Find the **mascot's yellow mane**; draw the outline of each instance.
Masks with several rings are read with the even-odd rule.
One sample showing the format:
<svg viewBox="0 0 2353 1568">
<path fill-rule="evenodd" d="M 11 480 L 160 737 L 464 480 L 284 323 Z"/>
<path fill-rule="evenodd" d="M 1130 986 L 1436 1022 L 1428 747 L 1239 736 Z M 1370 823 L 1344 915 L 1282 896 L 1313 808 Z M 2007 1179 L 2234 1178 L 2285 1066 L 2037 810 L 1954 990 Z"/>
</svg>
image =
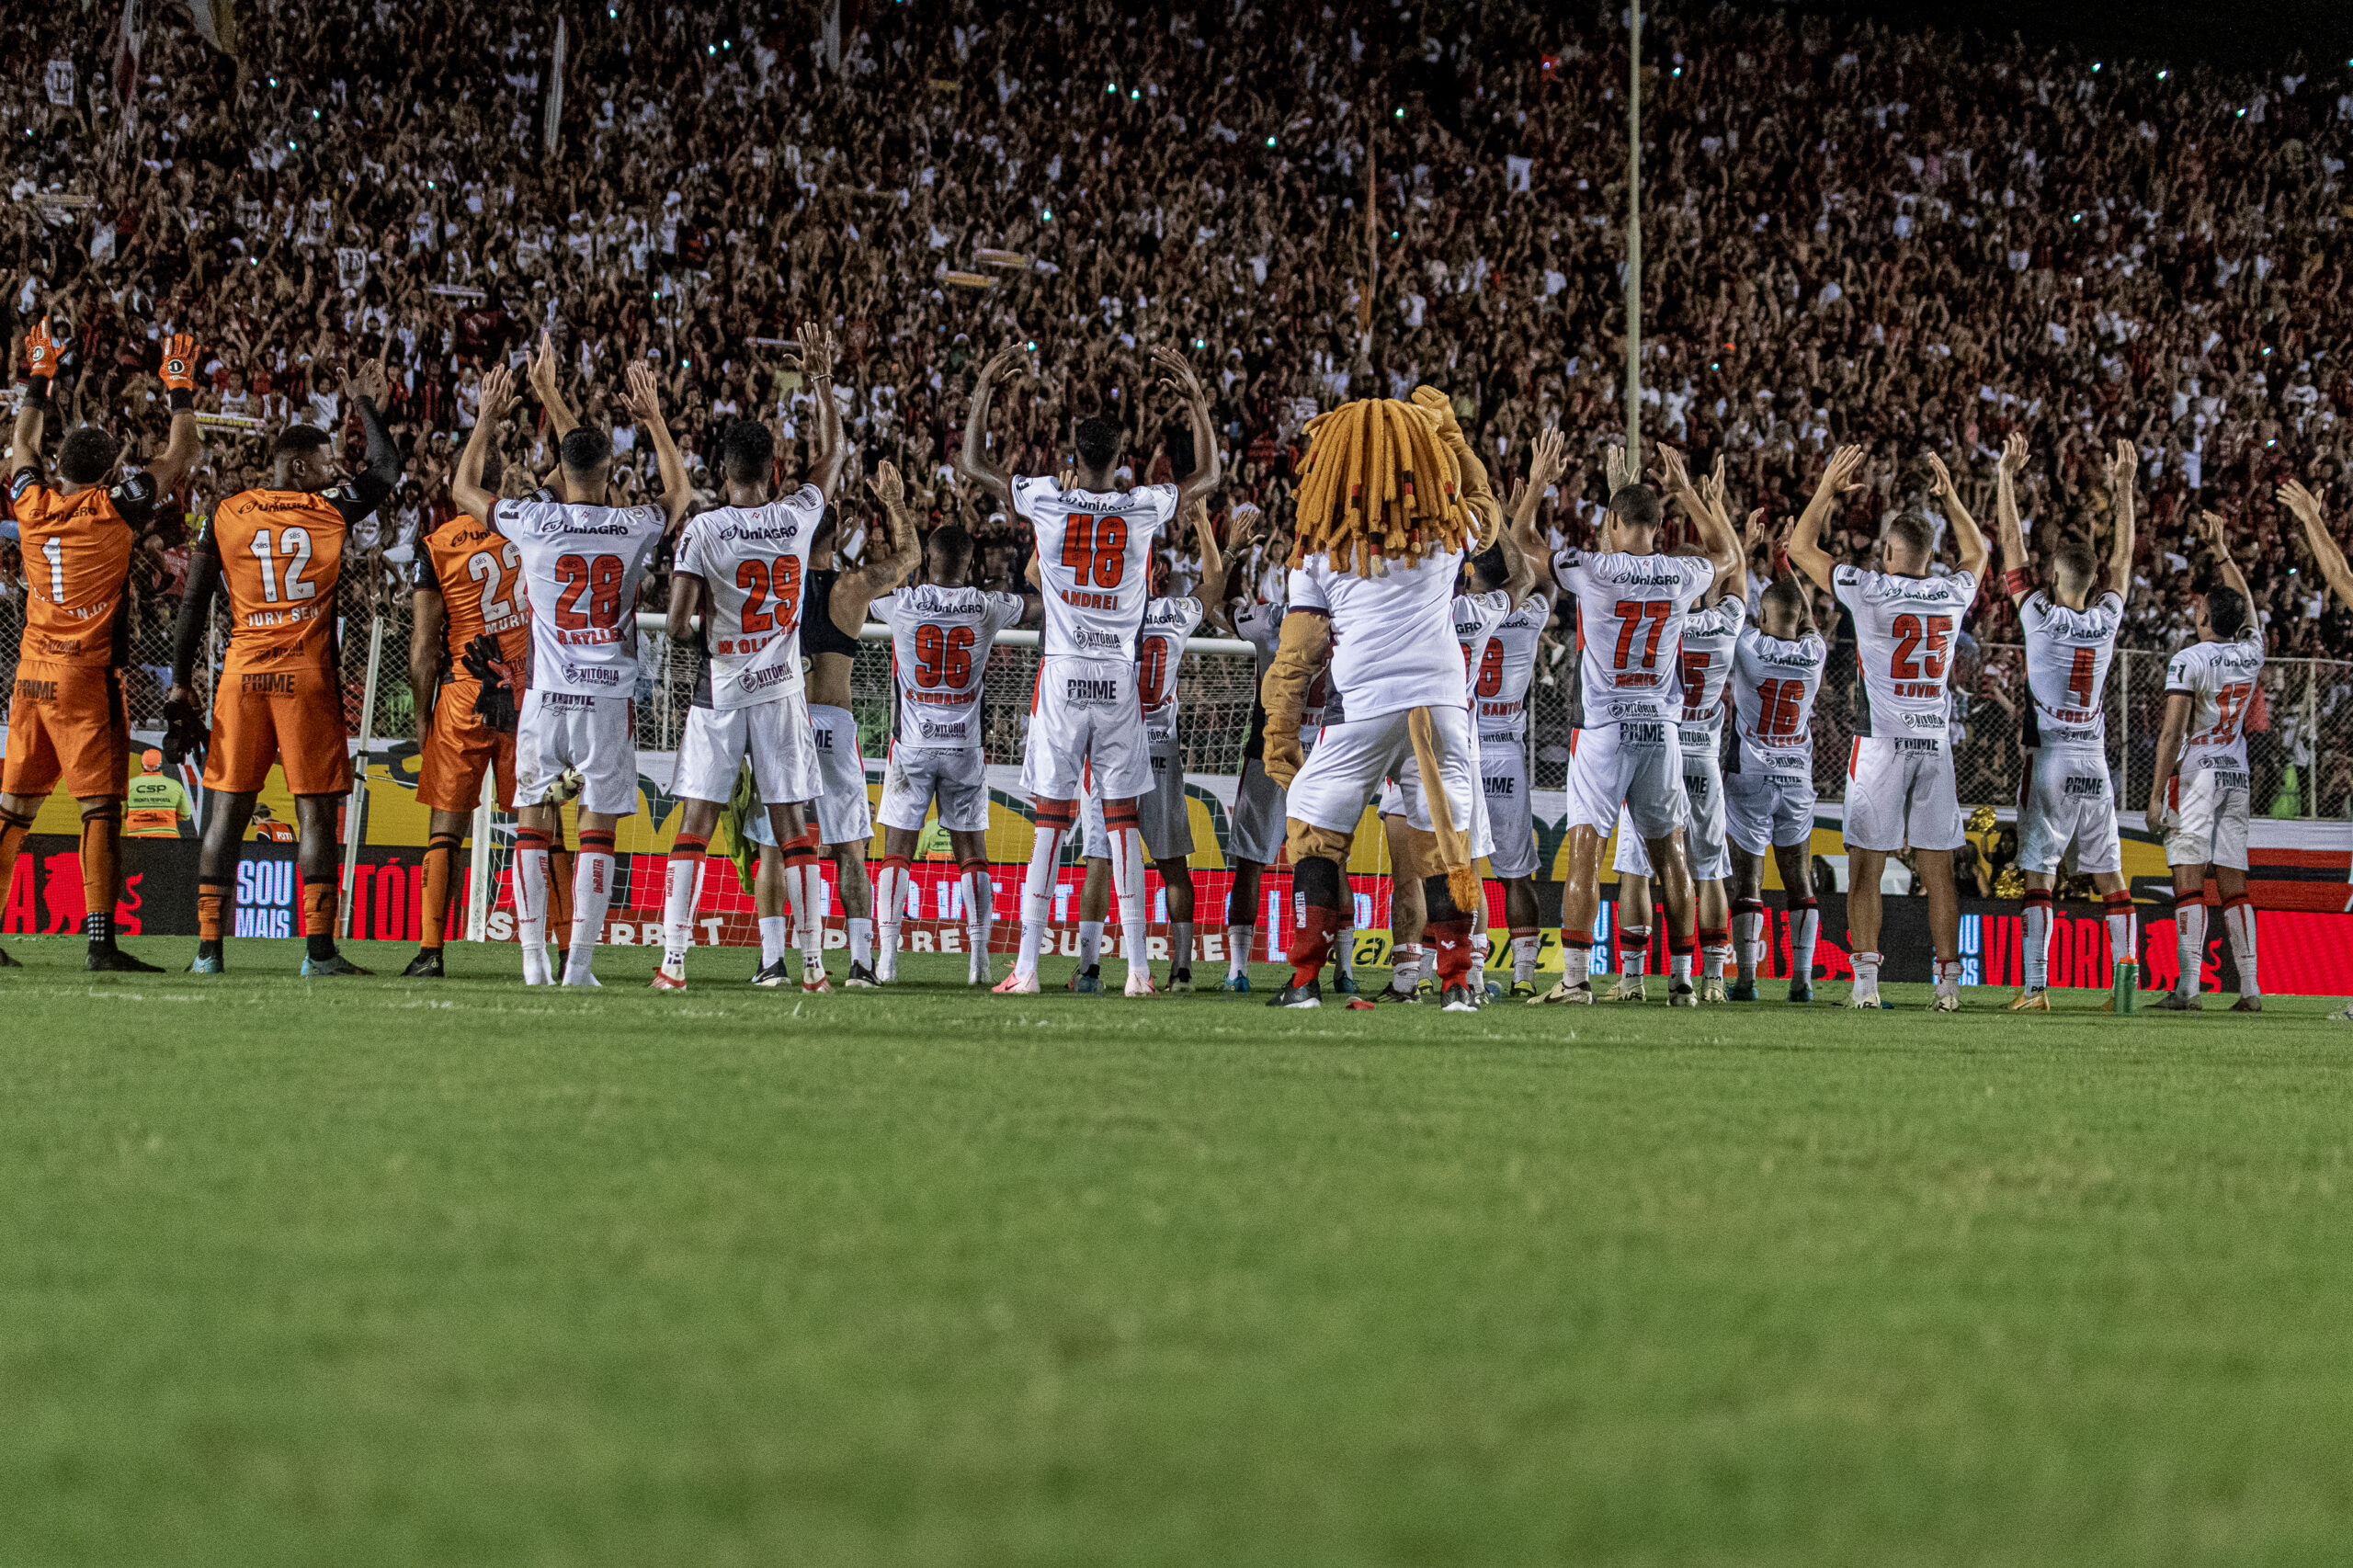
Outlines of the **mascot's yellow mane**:
<svg viewBox="0 0 2353 1568">
<path fill-rule="evenodd" d="M 1293 567 L 1313 554 L 1325 553 L 1336 567 L 1368 577 L 1378 574 L 1386 560 L 1416 561 L 1436 550 L 1475 550 L 1494 540 L 1502 513 L 1489 489 L 1484 466 L 1467 446 L 1444 393 L 1422 386 L 1410 403 L 1381 398 L 1358 401 L 1321 415 L 1306 426 L 1309 448 L 1298 493 Z"/>
</svg>

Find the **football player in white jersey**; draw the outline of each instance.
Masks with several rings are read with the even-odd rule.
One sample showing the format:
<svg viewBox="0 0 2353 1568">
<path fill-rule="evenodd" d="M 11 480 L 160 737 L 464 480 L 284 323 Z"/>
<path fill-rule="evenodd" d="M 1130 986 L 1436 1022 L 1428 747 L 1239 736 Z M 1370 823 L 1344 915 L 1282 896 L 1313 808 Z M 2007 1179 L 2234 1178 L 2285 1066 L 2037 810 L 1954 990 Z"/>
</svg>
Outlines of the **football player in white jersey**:
<svg viewBox="0 0 2353 1568">
<path fill-rule="evenodd" d="M 2232 1011 L 2260 1012 L 2255 911 L 2246 892 L 2251 783 L 2245 722 L 2259 693 L 2266 642 L 2245 580 L 2231 558 L 2222 518 L 2201 512 L 2202 535 L 2213 553 L 2216 581 L 2198 601 L 2197 642 L 2173 656 L 2166 674 L 2166 701 L 2145 822 L 2152 834 L 2162 834 L 2174 879 L 2176 931 L 2181 974 L 2177 988 L 2154 1006 L 2164 1011 L 2199 1011 L 2209 913 L 2203 886 L 2211 874 L 2222 897 L 2223 918 L 2240 974 L 2241 994 Z"/>
<path fill-rule="evenodd" d="M 1925 515 L 1908 511 L 1890 524 L 1883 541 L 1885 572 L 1835 563 L 1821 543 L 1822 530 L 1841 494 L 1859 483 L 1864 449 L 1847 446 L 1835 453 L 1788 546 L 1790 563 L 1836 596 L 1853 616 L 1866 699 L 1856 718 L 1846 794 L 1844 830 L 1849 857 L 1849 922 L 1855 978 L 1849 1006 L 1878 1008 L 1882 873 L 1886 858 L 1909 846 L 1927 890 L 1936 964 L 1933 1011 L 1950 1012 L 1960 1008 L 1959 908 L 1951 857 L 1963 842 L 1949 726 L 1950 653 L 1955 636 L 1977 591 L 1990 551 L 1938 458 L 1927 455 L 1941 504 L 1952 526 L 1961 564 L 1950 575 L 1933 575 L 1936 531 Z"/>
<path fill-rule="evenodd" d="M 2305 540 L 2325 584 L 2336 595 L 2342 606 L 2353 608 L 2353 571 L 2327 527 L 2319 498 L 2302 483 L 2291 479 L 2277 488 L 2276 499 L 2299 519 Z M 2329 1016 L 2332 1021 L 2353 1022 L 2353 1003 Z M 2248 924 L 2252 951 L 2252 920 Z"/>
<path fill-rule="evenodd" d="M 1679 453 L 1662 444 L 1658 449 L 1666 483 L 1699 530 L 1703 556 L 1672 557 L 1657 550 L 1664 516 L 1657 494 L 1643 483 L 1629 483 L 1614 491 L 1600 526 L 1601 551 L 1563 550 L 1552 561 L 1555 581 L 1578 602 L 1584 726 L 1574 734 L 1568 780 L 1568 869 L 1563 912 L 1563 978 L 1533 1005 L 1590 1005 L 1594 999 L 1588 978 L 1601 849 L 1623 806 L 1657 869 L 1667 914 L 1675 1006 L 1697 1005 L 1688 983 L 1693 944 L 1693 889 L 1683 832 L 1688 814 L 1678 734 L 1676 665 L 1685 619 L 1702 596 L 1743 569 L 1738 539 L 1694 491 Z"/>
<path fill-rule="evenodd" d="M 2119 982 L 2139 984 L 2133 901 L 2125 881 L 2106 744 L 2103 691 L 2126 607 L 2118 585 L 2130 585 L 2134 544 L 2133 476 L 2138 455 L 2131 442 L 2120 440 L 2106 472 L 2115 505 L 2115 532 L 2108 562 L 2110 588 L 2093 597 L 2099 564 L 2086 542 L 2063 540 L 2053 552 L 2053 580 L 2047 589 L 2035 587 L 2013 483 L 2029 455 L 2023 433 L 2012 433 L 1997 465 L 1997 524 L 2005 572 L 2004 589 L 2018 610 L 2025 644 L 2028 692 L 2021 742 L 2025 775 L 2019 798 L 2018 864 L 2025 879 L 2022 990 L 2008 1011 L 2048 1011 L 2047 966 L 2056 874 L 2072 848 L 2077 872 L 2091 876 L 2103 899 L 2113 962 L 2132 967 Z"/>
<path fill-rule="evenodd" d="M 561 442 L 564 501 L 503 501 L 481 484 L 487 438 L 513 400 L 512 372 L 500 366 L 484 377 L 479 423 L 452 482 L 455 503 L 516 544 L 533 617 L 529 682 L 518 711 L 515 763 L 517 845 L 516 893 L 526 984 L 551 983 L 546 956 L 550 842 L 560 827 L 560 799 L 569 770 L 581 779 L 571 940 L 561 983 L 593 987 L 592 962 L 613 889 L 615 827 L 636 808 L 637 778 L 631 701 L 639 671 L 635 610 L 642 573 L 656 545 L 683 517 L 691 494 L 685 466 L 666 428 L 653 372 L 642 362 L 629 366 L 626 404 L 646 428 L 665 490 L 660 504 L 621 507 L 608 503 L 613 451 L 607 431 L 577 426 Z"/>
<path fill-rule="evenodd" d="M 722 433 L 719 465 L 727 504 L 688 520 L 676 549 L 666 624 L 671 639 L 700 652 L 701 670 L 678 747 L 671 791 L 682 813 L 665 870 L 665 952 L 650 985 L 658 990 L 683 990 L 699 877 L 708 843 L 745 763 L 751 767 L 755 789 L 779 844 L 798 840 L 804 826 L 799 802 L 815 800 L 822 787 L 805 696 L 800 645 L 803 580 L 810 547 L 850 455 L 835 421 L 820 420 L 808 479 L 787 497 L 772 498 L 774 437 L 757 421 L 739 418 Z M 820 398 L 830 403 L 822 358 L 803 356 Z M 897 492 L 896 474 L 884 463 L 877 494 Z"/>
<path fill-rule="evenodd" d="M 1222 480 L 1222 459 L 1205 394 L 1188 362 L 1170 349 L 1155 348 L 1152 359 L 1187 404 L 1199 463 L 1182 483 L 1119 490 L 1115 477 L 1123 437 L 1119 426 L 1099 417 L 1082 420 L 1075 432 L 1076 485 L 1067 490 L 1050 476 L 1017 477 L 990 460 L 984 450 L 988 412 L 997 383 L 1018 368 L 1025 350 L 1014 346 L 984 364 L 972 400 L 957 470 L 1031 522 L 1046 608 L 1039 676 L 1025 753 L 1023 782 L 1036 810 L 1032 854 L 1024 886 L 1022 941 L 1013 971 L 996 991 L 1034 994 L 1060 849 L 1076 822 L 1082 779 L 1093 774 L 1101 785 L 1131 997 L 1154 994 L 1145 952 L 1146 906 L 1138 800 L 1152 788 L 1150 748 L 1135 688 L 1134 647 L 1149 593 L 1149 561 L 1154 538 L 1195 501 L 1211 494 Z"/>
<path fill-rule="evenodd" d="M 1704 1005 L 1726 1001 L 1722 968 L 1731 955 L 1726 883 L 1730 871 L 1725 823 L 1725 793 L 1721 766 L 1725 687 L 1748 614 L 1739 582 L 1728 578 L 1711 588 L 1685 621 L 1677 660 L 1677 681 L 1682 699 L 1677 730 L 1688 812 L 1685 831 L 1686 852 L 1695 889 L 1697 946 L 1700 963 L 1696 983 L 1671 976 L 1670 1002 L 1689 991 Z M 1644 1001 L 1646 994 L 1642 968 L 1650 947 L 1651 864 L 1641 836 L 1621 806 L 1614 866 L 1620 875 L 1620 910 L 1641 912 L 1641 926 L 1621 915 L 1627 970 L 1609 1000 Z"/>
<path fill-rule="evenodd" d="M 1739 635 L 1730 685 L 1735 731 L 1732 767 L 1724 778 L 1726 834 L 1733 869 L 1731 913 L 1737 969 L 1730 1000 L 1756 1001 L 1756 974 L 1765 954 L 1762 863 L 1769 851 L 1783 882 L 1790 942 L 1790 1002 L 1809 1003 L 1820 915 L 1812 889 L 1809 849 L 1816 801 L 1810 716 L 1827 664 L 1828 647 L 1812 622 L 1809 595 L 1795 575 L 1776 578 L 1759 596 L 1759 620 Z"/>
<path fill-rule="evenodd" d="M 987 847 L 989 801 L 982 724 L 984 672 L 998 632 L 1036 619 L 1042 608 L 1037 597 L 983 591 L 970 582 L 976 546 L 970 531 L 951 522 L 935 529 L 925 543 L 926 581 L 875 598 L 870 611 L 891 631 L 894 685 L 893 723 L 880 812 L 885 854 L 876 881 L 881 938 L 876 974 L 883 984 L 895 981 L 898 943 L 912 885 L 912 863 L 933 803 L 958 864 L 965 911 L 969 984 L 994 984 L 990 949 L 995 892 Z"/>
<path fill-rule="evenodd" d="M 1153 787 L 1138 802 L 1139 825 L 1145 847 L 1164 881 L 1168 918 L 1170 962 L 1167 990 L 1190 993 L 1196 895 L 1188 859 L 1193 846 L 1181 748 L 1177 739 L 1177 676 L 1188 639 L 1223 597 L 1225 566 L 1211 528 L 1206 504 L 1197 503 L 1190 515 L 1203 572 L 1197 597 L 1156 595 L 1148 602 L 1137 642 L 1136 683 L 1151 750 Z M 1101 789 L 1090 782 L 1084 805 L 1083 844 L 1086 872 L 1080 896 L 1080 959 L 1070 987 L 1080 994 L 1100 991 L 1099 956 L 1102 927 L 1111 897 L 1111 864 Z M 1156 557 L 1151 568 L 1156 580 L 1166 576 L 1165 562 Z"/>
</svg>

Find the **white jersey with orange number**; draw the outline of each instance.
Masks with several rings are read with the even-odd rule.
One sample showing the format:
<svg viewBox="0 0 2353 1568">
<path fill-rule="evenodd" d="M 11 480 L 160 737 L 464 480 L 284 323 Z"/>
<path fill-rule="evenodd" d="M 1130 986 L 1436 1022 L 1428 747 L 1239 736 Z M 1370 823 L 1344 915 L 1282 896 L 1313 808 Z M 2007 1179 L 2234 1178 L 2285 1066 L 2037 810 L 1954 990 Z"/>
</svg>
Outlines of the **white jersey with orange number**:
<svg viewBox="0 0 2353 1568">
<path fill-rule="evenodd" d="M 1472 685 L 1475 732 L 1483 737 L 1516 737 L 1525 734 L 1528 718 L 1527 703 L 1543 630 L 1550 620 L 1553 603 L 1550 591 L 1539 591 L 1531 595 L 1496 625 L 1475 665 Z"/>
<path fill-rule="evenodd" d="M 872 602 L 870 613 L 891 631 L 896 704 L 892 737 L 898 749 L 977 751 L 982 745 L 981 720 L 983 675 L 995 636 L 1022 619 L 1024 606 L 1019 597 L 972 587 L 921 585 L 881 596 Z"/>
<path fill-rule="evenodd" d="M 1175 739 L 1178 714 L 1177 678 L 1186 642 L 1203 618 L 1203 606 L 1199 598 L 1166 597 L 1149 601 L 1137 639 L 1137 690 L 1148 737 L 1156 744 Z"/>
<path fill-rule="evenodd" d="M 1125 492 L 1063 491 L 1052 477 L 1016 477 L 1011 483 L 1012 510 L 1033 525 L 1045 615 L 1041 656 L 1127 662 L 1135 656 L 1135 640 L 1149 596 L 1149 563 L 1154 540 L 1174 518 L 1179 493 L 1174 484 L 1145 485 Z"/>
<path fill-rule="evenodd" d="M 2264 658 L 2262 632 L 2251 627 L 2233 640 L 2195 642 L 2174 655 L 2168 665 L 2165 691 L 2189 697 L 2190 710 L 2178 771 L 2186 778 L 2207 768 L 2245 776 L 2248 767 L 2245 722 L 2258 691 Z"/>
<path fill-rule="evenodd" d="M 1715 755 L 1720 745 L 1725 710 L 1722 697 L 1747 616 L 1745 600 L 1729 594 L 1715 606 L 1692 611 L 1686 620 L 1677 656 L 1677 677 L 1683 704 L 1678 716 L 1682 750 Z"/>
<path fill-rule="evenodd" d="M 638 672 L 635 610 L 642 574 L 668 522 L 660 506 L 610 507 L 534 500 L 499 500 L 492 509 L 492 526 L 517 546 L 531 612 L 533 652 L 529 691 L 627 699 L 634 689 Z"/>
<path fill-rule="evenodd" d="M 1461 705 L 1466 699 L 1466 674 L 1452 633 L 1451 608 L 1461 557 L 1459 551 L 1439 550 L 1413 563 L 1391 561 L 1379 575 L 1364 576 L 1333 563 L 1324 553 L 1311 555 L 1290 574 L 1287 598 L 1291 612 L 1322 614 L 1330 620 L 1329 699 L 1343 703 L 1348 722 L 1366 721 L 1414 707 Z"/>
<path fill-rule="evenodd" d="M 1597 728 L 1627 720 L 1666 720 L 1677 716 L 1676 662 L 1685 619 L 1692 605 L 1712 586 L 1716 567 L 1704 558 L 1591 552 L 1570 549 L 1554 555 L 1552 571 L 1560 588 L 1576 598 L 1581 648 L 1580 676 L 1586 728 Z"/>
<path fill-rule="evenodd" d="M 693 699 L 695 706 L 728 710 L 775 699 L 803 689 L 800 636 L 807 556 L 824 511 L 824 494 L 814 485 L 804 485 L 793 494 L 756 507 L 724 506 L 690 517 L 681 530 L 675 570 L 702 579 L 707 605 L 701 635 L 705 663 Z"/>
<path fill-rule="evenodd" d="M 1786 777 L 1811 786 L 1813 750 L 1810 716 L 1827 665 L 1827 643 L 1812 631 L 1794 640 L 1781 640 L 1751 626 L 1739 634 L 1730 686 L 1738 749 L 1737 771 L 1770 778 Z"/>
<path fill-rule="evenodd" d="M 1840 565 L 1833 570 L 1834 593 L 1853 617 L 1867 701 L 1853 719 L 1856 736 L 1933 742 L 1940 748 L 1949 749 L 1949 687 L 1951 656 L 1957 633 L 1977 590 L 1977 579 L 1963 571 L 1942 576 L 1911 577 Z"/>
<path fill-rule="evenodd" d="M 2105 720 L 2102 697 L 2125 607 L 2115 592 L 2104 593 L 2081 610 L 2060 606 L 2038 588 L 2019 605 L 2030 701 L 2025 711 L 2021 744 L 2026 749 L 2091 754 L 2105 753 Z"/>
</svg>

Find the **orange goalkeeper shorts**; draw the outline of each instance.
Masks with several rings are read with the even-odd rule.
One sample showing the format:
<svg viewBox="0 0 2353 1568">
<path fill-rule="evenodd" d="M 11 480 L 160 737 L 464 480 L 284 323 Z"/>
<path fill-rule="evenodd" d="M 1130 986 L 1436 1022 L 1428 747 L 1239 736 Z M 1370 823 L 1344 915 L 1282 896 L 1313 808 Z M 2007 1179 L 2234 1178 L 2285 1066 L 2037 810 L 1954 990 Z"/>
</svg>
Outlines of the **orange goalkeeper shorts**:
<svg viewBox="0 0 2353 1568">
<path fill-rule="evenodd" d="M 206 790 L 245 795 L 261 790 L 272 763 L 282 764 L 289 791 L 297 796 L 348 793 L 352 777 L 339 679 L 331 670 L 313 665 L 287 664 L 256 667 L 234 662 L 225 664 L 214 699 L 210 749 L 203 779 Z"/>
</svg>

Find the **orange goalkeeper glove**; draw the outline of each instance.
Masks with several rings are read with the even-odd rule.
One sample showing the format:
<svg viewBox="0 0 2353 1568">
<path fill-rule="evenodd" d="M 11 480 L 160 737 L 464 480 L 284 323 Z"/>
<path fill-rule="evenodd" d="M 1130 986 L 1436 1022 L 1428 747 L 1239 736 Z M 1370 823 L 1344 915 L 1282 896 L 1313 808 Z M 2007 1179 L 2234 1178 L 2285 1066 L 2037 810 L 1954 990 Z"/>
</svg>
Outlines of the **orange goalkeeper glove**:
<svg viewBox="0 0 2353 1568">
<path fill-rule="evenodd" d="M 199 347 L 192 335 L 181 333 L 173 335 L 165 341 L 160 374 L 165 386 L 172 392 L 193 392 Z"/>
<path fill-rule="evenodd" d="M 60 367 L 63 347 L 51 336 L 47 317 L 34 323 L 25 335 L 25 348 L 28 362 L 28 381 L 41 383 L 34 391 L 41 398 L 46 398 L 49 381 L 54 377 Z"/>
</svg>

